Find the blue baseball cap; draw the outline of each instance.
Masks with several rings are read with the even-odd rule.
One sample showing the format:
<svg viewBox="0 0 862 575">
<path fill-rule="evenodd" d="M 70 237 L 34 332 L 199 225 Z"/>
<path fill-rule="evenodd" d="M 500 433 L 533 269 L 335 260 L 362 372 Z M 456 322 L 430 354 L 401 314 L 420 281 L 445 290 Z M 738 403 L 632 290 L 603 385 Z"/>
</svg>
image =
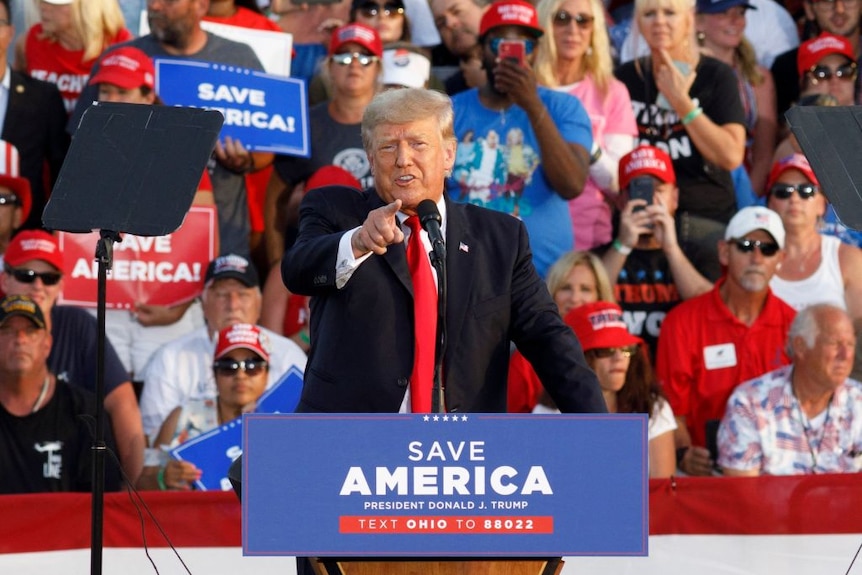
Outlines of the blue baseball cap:
<svg viewBox="0 0 862 575">
<path fill-rule="evenodd" d="M 697 0 L 696 9 L 697 13 L 712 14 L 716 14 L 724 12 L 734 7 L 741 6 L 747 9 L 756 10 L 756 7 L 745 0 Z"/>
</svg>

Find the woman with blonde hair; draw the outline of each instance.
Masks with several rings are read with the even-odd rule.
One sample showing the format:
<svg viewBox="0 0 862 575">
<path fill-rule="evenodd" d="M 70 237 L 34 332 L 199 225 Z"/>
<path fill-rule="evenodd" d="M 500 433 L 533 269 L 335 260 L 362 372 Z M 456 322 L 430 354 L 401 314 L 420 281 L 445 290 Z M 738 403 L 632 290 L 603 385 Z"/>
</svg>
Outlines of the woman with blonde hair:
<svg viewBox="0 0 862 575">
<path fill-rule="evenodd" d="M 611 201 L 619 191 L 617 176 L 619 158 L 633 149 L 637 131 L 630 98 L 626 87 L 613 76 L 612 62 L 603 6 L 599 0 L 541 0 L 537 6 L 539 21 L 546 33 L 539 39 L 534 67 L 538 83 L 576 96 L 584 106 L 591 120 L 594 143 L 590 173 L 583 193 L 568 202 L 575 232 L 575 248 L 580 251 L 610 242 L 612 233 L 611 216 Z"/>
<path fill-rule="evenodd" d="M 736 194 L 730 172 L 742 164 L 745 147 L 744 117 L 734 72 L 728 65 L 714 58 L 700 54 L 695 35 L 694 0 L 635 0 L 634 17 L 638 32 L 633 42 L 646 42 L 650 54 L 620 66 L 616 76 L 627 86 L 634 107 L 640 142 L 659 147 L 671 156 L 680 191 L 677 217 L 681 220 L 681 243 L 692 242 L 700 249 L 712 252 L 717 259 L 717 241 L 723 238 L 724 228 L 736 210 Z"/>
<path fill-rule="evenodd" d="M 614 302 L 614 298 L 610 280 L 599 257 L 590 252 L 580 251 L 572 251 L 564 254 L 549 269 L 546 283 L 559 312 L 564 317 L 571 310 L 582 305 L 598 301 Z M 520 352 L 516 351 L 511 356 L 508 379 L 508 412 L 529 413 L 540 403 L 548 405 L 553 403 L 531 365 Z"/>
<path fill-rule="evenodd" d="M 38 0 L 40 22 L 32 26 L 16 45 L 14 69 L 25 72 L 35 78 L 55 83 L 62 94 L 67 113 L 71 113 L 79 96 L 87 83 L 92 66 L 100 54 L 109 46 L 132 39 L 132 35 L 125 27 L 125 22 L 117 0 Z"/>
<path fill-rule="evenodd" d="M 712 56 L 732 67 L 737 78 L 741 101 L 745 115 L 746 141 L 745 165 L 748 171 L 753 188 L 758 194 L 763 190 L 771 165 L 777 137 L 778 125 L 775 86 L 770 71 L 757 63 L 755 49 L 743 34 L 746 24 L 746 11 L 755 8 L 745 0 L 725 0 L 719 1 L 699 0 L 697 6 L 697 40 L 705 54 Z"/>
</svg>

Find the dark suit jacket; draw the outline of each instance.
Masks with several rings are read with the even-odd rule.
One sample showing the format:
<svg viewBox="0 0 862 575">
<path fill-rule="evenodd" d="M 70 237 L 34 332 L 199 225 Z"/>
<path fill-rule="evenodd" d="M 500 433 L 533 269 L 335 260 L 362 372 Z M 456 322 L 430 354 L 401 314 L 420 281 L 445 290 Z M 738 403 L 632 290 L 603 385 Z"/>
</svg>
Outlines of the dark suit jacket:
<svg viewBox="0 0 862 575">
<path fill-rule="evenodd" d="M 1 138 L 15 145 L 19 152 L 21 164 L 19 173 L 30 181 L 33 200 L 31 214 L 21 227 L 30 228 L 41 227 L 42 211 L 50 191 L 45 185 L 46 165 L 49 187 L 55 183 L 66 155 L 70 139 L 65 130 L 66 114 L 61 95 L 55 85 L 12 71 L 8 104 Z"/>
<path fill-rule="evenodd" d="M 511 339 L 529 360 L 563 412 L 606 412 L 606 407 L 594 373 L 586 365 L 581 348 L 572 330 L 563 323 L 544 283 L 534 269 L 525 225 L 509 215 L 465 204 L 447 201 L 446 243 L 447 247 L 448 306 L 446 316 L 448 338 L 443 371 L 446 410 L 450 412 L 506 412 L 506 386 Z M 370 255 L 340 291 L 335 285 L 336 255 L 342 233 L 361 225 L 369 211 L 385 205 L 373 189 L 360 193 L 348 188 L 330 187 L 312 191 L 303 199 L 298 240 L 282 261 L 283 279 L 290 292 L 311 295 L 311 349 L 298 411 L 351 412 L 397 412 L 403 399 L 413 365 L 413 310 L 412 285 L 403 245 L 391 245 L 384 256 Z"/>
</svg>

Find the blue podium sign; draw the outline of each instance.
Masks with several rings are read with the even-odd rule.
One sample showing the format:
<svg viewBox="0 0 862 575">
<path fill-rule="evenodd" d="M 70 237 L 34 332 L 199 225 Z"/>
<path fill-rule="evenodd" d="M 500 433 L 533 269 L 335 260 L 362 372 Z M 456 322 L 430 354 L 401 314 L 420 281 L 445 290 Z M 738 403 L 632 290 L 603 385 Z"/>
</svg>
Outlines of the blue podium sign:
<svg viewBox="0 0 862 575">
<path fill-rule="evenodd" d="M 156 72 L 156 92 L 166 104 L 219 110 L 225 119 L 220 135 L 239 139 L 249 150 L 307 157 L 311 154 L 308 115 L 304 81 L 228 65 L 197 61 L 158 58 L 154 60 Z"/>
<path fill-rule="evenodd" d="M 243 549 L 245 555 L 288 555 L 330 557 L 528 557 L 595 555 L 646 556 L 648 551 L 647 415 L 529 415 L 505 414 L 375 415 L 292 414 L 284 415 L 247 414 L 243 423 Z"/>
</svg>

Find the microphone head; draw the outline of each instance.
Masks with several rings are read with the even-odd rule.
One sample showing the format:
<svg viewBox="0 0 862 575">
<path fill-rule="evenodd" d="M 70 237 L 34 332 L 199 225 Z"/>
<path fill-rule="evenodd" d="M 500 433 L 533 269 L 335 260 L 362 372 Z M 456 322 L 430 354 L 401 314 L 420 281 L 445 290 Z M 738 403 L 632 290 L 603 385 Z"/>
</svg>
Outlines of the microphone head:
<svg viewBox="0 0 862 575">
<path fill-rule="evenodd" d="M 442 219 L 436 204 L 433 200 L 425 199 L 420 202 L 417 207 L 417 215 L 423 228 L 427 228 L 427 223 L 431 221 L 435 221 L 439 224 L 442 224 Z"/>
</svg>

